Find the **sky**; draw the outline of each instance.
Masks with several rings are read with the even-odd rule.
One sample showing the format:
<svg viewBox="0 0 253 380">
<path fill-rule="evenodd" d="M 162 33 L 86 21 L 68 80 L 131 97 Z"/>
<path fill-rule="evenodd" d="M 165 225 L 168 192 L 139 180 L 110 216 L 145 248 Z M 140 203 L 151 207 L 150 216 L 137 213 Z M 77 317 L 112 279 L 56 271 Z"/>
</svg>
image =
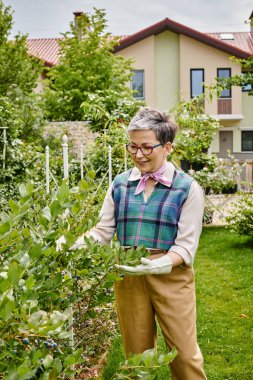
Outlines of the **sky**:
<svg viewBox="0 0 253 380">
<path fill-rule="evenodd" d="M 3 0 L 4 6 L 10 6 L 14 12 L 13 17 L 13 27 L 11 37 L 19 32 L 22 34 L 28 34 L 28 38 L 41 38 L 60 37 L 61 33 L 68 32 L 70 22 L 73 21 L 73 12 L 80 11 L 92 13 L 94 7 L 101 9 L 105 9 L 107 22 L 107 31 L 115 35 L 127 35 L 132 34 L 152 25 L 166 18 L 169 18 L 175 21 L 202 32 L 225 32 L 246 31 L 250 31 L 250 25 L 244 22 L 249 20 L 250 15 L 253 10 L 253 0 Z"/>
</svg>

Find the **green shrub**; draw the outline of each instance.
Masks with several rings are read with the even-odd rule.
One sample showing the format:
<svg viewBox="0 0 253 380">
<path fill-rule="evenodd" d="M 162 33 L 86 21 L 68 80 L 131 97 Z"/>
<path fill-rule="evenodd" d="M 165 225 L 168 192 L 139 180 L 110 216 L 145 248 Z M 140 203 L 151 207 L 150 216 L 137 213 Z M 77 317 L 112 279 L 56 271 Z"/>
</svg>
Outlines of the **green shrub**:
<svg viewBox="0 0 253 380">
<path fill-rule="evenodd" d="M 253 237 L 253 195 L 246 193 L 241 193 L 239 200 L 235 202 L 231 205 L 231 209 L 229 215 L 226 219 L 229 224 L 229 229 L 233 232 L 240 235 L 244 235 L 248 236 Z"/>
<path fill-rule="evenodd" d="M 107 245 L 101 247 L 93 241 L 86 239 L 87 248 L 73 251 L 69 249 L 77 239 L 97 222 L 97 216 L 100 205 L 96 197 L 97 184 L 94 180 L 94 173 L 90 172 L 86 178 L 80 182 L 79 186 L 71 189 L 64 182 L 52 196 L 46 196 L 42 188 L 35 189 L 32 184 L 20 185 L 20 201 L 9 200 L 9 210 L 1 213 L 0 230 L 0 251 L 1 255 L 0 266 L 0 377 L 16 380 L 41 378 L 46 379 L 58 376 L 71 376 L 72 364 L 85 363 L 86 357 L 98 355 L 102 337 L 108 339 L 108 333 L 98 325 L 98 316 L 102 314 L 105 322 L 105 309 L 112 300 L 111 288 L 114 281 L 122 279 L 115 271 L 115 263 L 136 265 L 144 254 L 143 249 L 129 251 L 127 256 L 118 243 L 114 242 L 113 246 Z M 62 235 L 66 236 L 66 241 L 61 252 L 56 251 L 55 241 Z M 70 333 L 74 320 L 75 343 L 73 348 Z"/>
</svg>

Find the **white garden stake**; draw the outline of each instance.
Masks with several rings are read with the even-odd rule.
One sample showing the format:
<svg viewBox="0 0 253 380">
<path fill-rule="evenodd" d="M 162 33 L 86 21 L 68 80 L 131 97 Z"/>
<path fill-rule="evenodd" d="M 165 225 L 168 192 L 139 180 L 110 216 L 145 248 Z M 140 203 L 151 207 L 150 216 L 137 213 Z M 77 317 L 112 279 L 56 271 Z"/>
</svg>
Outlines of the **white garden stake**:
<svg viewBox="0 0 253 380">
<path fill-rule="evenodd" d="M 81 179 L 83 179 L 83 146 L 81 143 L 80 148 L 80 165 L 81 175 Z"/>
<path fill-rule="evenodd" d="M 126 144 L 124 144 L 124 170 L 127 171 L 127 153 Z"/>
<path fill-rule="evenodd" d="M 62 139 L 63 157 L 63 170 L 64 174 L 63 179 L 68 179 L 68 137 L 65 135 L 64 134 Z"/>
<path fill-rule="evenodd" d="M 109 144 L 108 151 L 108 158 L 109 174 L 109 185 L 111 185 L 112 181 L 112 148 Z"/>
<path fill-rule="evenodd" d="M 49 194 L 50 179 L 50 175 L 49 160 L 49 148 L 50 147 L 46 146 L 46 193 Z"/>
</svg>

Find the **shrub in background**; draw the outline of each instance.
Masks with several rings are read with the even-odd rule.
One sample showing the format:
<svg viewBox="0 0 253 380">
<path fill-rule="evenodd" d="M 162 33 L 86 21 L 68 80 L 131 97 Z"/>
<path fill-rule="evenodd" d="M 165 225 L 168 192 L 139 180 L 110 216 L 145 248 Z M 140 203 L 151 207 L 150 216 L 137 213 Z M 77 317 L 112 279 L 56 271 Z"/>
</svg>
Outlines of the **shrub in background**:
<svg viewBox="0 0 253 380">
<path fill-rule="evenodd" d="M 241 193 L 239 200 L 233 203 L 230 210 L 229 215 L 226 219 L 229 224 L 228 227 L 231 231 L 239 235 L 244 235 L 249 236 L 253 239 L 253 197 L 252 193 Z"/>
</svg>

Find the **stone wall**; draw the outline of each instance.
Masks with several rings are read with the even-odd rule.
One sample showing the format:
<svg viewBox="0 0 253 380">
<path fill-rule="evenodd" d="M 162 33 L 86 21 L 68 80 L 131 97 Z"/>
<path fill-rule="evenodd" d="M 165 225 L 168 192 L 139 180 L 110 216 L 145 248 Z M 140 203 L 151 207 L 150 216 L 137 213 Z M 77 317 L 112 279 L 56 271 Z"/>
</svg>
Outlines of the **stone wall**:
<svg viewBox="0 0 253 380">
<path fill-rule="evenodd" d="M 87 122 L 81 121 L 76 121 L 72 122 L 66 121 L 68 122 L 49 122 L 44 131 L 44 137 L 47 138 L 51 135 L 61 140 L 64 134 L 66 134 L 68 138 L 69 148 L 74 155 L 80 156 L 80 145 L 83 144 L 83 153 L 87 152 L 88 147 L 90 147 L 94 141 L 97 135 L 91 132 L 88 127 Z"/>
</svg>

